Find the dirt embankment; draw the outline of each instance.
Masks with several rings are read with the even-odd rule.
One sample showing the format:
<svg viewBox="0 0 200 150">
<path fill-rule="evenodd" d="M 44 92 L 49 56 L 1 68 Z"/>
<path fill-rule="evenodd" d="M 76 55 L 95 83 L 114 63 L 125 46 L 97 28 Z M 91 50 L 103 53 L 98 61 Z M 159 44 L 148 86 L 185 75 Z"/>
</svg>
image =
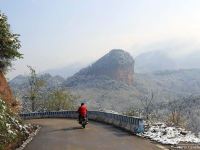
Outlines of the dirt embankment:
<svg viewBox="0 0 200 150">
<path fill-rule="evenodd" d="M 1 71 L 0 73 L 0 97 L 3 98 L 1 99 L 5 101 L 7 105 L 11 107 L 13 110 L 17 109 L 18 104 L 14 97 L 10 87 L 3 73 Z"/>
</svg>

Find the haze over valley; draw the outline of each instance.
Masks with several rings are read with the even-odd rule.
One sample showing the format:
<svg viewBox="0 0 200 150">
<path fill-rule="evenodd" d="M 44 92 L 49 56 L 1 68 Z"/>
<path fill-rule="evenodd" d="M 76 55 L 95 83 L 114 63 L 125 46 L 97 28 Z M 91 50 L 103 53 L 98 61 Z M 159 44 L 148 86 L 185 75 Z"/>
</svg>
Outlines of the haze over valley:
<svg viewBox="0 0 200 150">
<path fill-rule="evenodd" d="M 41 0 L 24 0 L 16 1 L 0 0 L 0 150 L 17 149 L 28 138 L 35 138 L 25 149 L 46 149 L 45 143 L 51 143 L 48 148 L 55 149 L 103 149 L 121 149 L 132 149 L 132 140 L 136 142 L 137 150 L 143 149 L 160 149 L 161 145 L 171 150 L 200 146 L 200 55 L 200 0 L 168 0 L 164 1 L 158 0 L 76 0 L 61 0 L 57 1 Z M 76 141 L 88 135 L 92 138 Z M 126 130 L 122 131 L 114 127 L 119 127 Z M 129 131 L 135 135 L 131 135 L 125 131 Z M 38 124 L 28 125 L 27 122 Z M 119 143 L 114 146 L 109 143 Z M 81 128 L 77 127 L 79 122 Z M 99 120 L 101 123 L 94 123 Z M 109 123 L 105 126 L 102 123 Z M 32 119 L 27 121 L 24 119 Z M 105 136 L 109 141 L 105 140 Z"/>
<path fill-rule="evenodd" d="M 151 73 L 159 71 L 174 70 L 193 69 L 200 69 L 200 53 L 199 51 L 195 51 L 185 55 L 173 57 L 171 52 L 170 51 L 158 50 L 153 50 L 151 51 L 142 53 L 134 57 L 133 53 L 132 56 L 135 60 L 135 72 L 138 73 Z M 57 68 L 44 71 L 43 73 L 49 73 L 54 76 L 55 75 L 59 75 L 65 78 L 69 77 L 73 75 L 79 71 L 80 69 L 85 67 L 93 63 L 93 61 L 89 62 L 75 63 L 62 68 Z"/>
<path fill-rule="evenodd" d="M 142 59 L 146 61 L 141 61 L 141 66 L 143 65 L 143 70 L 140 71 L 139 69 L 134 71 L 134 68 L 137 68 L 137 61 L 135 61 L 131 55 L 123 50 L 118 49 L 114 49 L 92 64 L 79 70 L 74 74 L 67 78 L 58 75 L 54 76 L 48 74 L 40 75 L 43 79 L 47 80 L 48 86 L 51 89 L 56 87 L 60 87 L 65 88 L 80 96 L 80 101 L 84 101 L 88 103 L 89 108 L 94 109 L 106 109 L 115 111 L 122 112 L 127 109 L 131 106 L 135 106 L 140 104 L 140 98 L 145 95 L 152 91 L 155 93 L 155 102 L 167 102 L 172 101 L 179 98 L 190 95 L 199 95 L 200 87 L 200 69 L 180 69 L 170 62 L 172 62 L 171 59 L 167 59 L 167 55 L 157 52 L 150 52 L 137 57 L 135 59 Z M 23 93 L 27 88 L 25 83 L 29 81 L 27 76 L 19 75 L 10 81 L 10 86 L 14 88 L 15 93 Z M 153 63 L 148 63 L 151 59 Z M 146 69 L 144 72 L 144 67 Z M 138 71 L 139 73 L 135 72 Z"/>
</svg>

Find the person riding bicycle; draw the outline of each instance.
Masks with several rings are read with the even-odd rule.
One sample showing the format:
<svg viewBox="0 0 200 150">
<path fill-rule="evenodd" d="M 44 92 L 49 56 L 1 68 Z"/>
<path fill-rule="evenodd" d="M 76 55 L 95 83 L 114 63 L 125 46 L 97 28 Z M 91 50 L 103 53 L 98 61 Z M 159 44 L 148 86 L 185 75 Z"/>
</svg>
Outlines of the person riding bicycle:
<svg viewBox="0 0 200 150">
<path fill-rule="evenodd" d="M 81 104 L 81 105 L 78 110 L 79 116 L 79 123 L 81 123 L 81 118 L 87 118 L 87 108 L 86 104 L 82 103 Z"/>
</svg>

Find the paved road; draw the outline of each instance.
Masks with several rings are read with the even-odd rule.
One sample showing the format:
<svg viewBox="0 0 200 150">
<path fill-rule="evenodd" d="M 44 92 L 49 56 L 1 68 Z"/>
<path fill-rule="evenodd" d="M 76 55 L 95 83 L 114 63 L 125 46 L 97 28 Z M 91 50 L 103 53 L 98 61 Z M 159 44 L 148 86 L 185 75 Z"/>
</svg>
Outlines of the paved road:
<svg viewBox="0 0 200 150">
<path fill-rule="evenodd" d="M 24 150 L 162 150 L 155 144 L 153 144 L 149 141 L 129 134 L 116 128 L 112 127 L 113 126 L 94 122 L 90 122 L 86 128 L 87 129 L 81 129 L 79 125 L 76 120 L 66 119 L 36 119 L 34 120 L 29 120 L 28 122 L 41 125 L 42 127 L 39 132 L 33 140 L 27 146 Z"/>
</svg>

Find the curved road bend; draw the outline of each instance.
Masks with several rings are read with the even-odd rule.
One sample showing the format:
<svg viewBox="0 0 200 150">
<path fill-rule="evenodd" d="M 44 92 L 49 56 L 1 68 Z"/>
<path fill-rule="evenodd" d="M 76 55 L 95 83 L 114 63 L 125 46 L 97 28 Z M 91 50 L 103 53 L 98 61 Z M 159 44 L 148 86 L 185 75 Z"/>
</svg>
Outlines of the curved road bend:
<svg viewBox="0 0 200 150">
<path fill-rule="evenodd" d="M 79 125 L 76 120 L 66 119 L 36 119 L 27 121 L 30 123 L 41 125 L 42 127 L 39 132 L 30 143 L 26 146 L 25 150 L 162 150 L 162 148 L 159 148 L 157 145 L 153 144 L 148 140 L 143 139 L 136 136 L 131 136 L 127 133 L 110 125 L 103 124 L 95 122 L 90 122 L 86 128 L 87 129 L 81 129 Z"/>
</svg>

